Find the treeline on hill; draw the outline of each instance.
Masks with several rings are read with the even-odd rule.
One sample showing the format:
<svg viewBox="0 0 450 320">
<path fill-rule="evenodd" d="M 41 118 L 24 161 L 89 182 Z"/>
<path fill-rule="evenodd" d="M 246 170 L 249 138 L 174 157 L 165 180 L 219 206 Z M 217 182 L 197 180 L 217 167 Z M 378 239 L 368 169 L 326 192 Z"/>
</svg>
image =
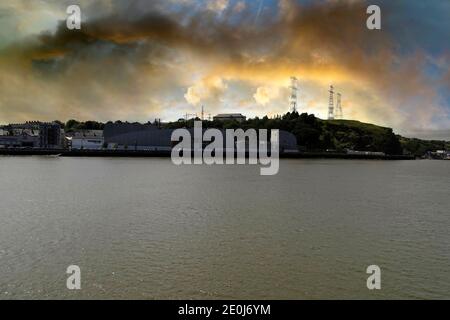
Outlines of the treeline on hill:
<svg viewBox="0 0 450 320">
<path fill-rule="evenodd" d="M 408 139 L 395 134 L 392 129 L 351 120 L 322 120 L 317 118 L 312 114 L 303 113 L 301 114 L 288 112 L 287 114 L 273 118 L 263 117 L 249 119 L 243 122 L 231 121 L 224 122 L 220 121 L 203 121 L 203 128 L 236 129 L 278 129 L 290 132 L 296 136 L 298 143 L 302 150 L 313 151 L 322 151 L 326 150 L 339 152 L 343 152 L 347 149 L 363 151 L 382 152 L 392 155 L 407 154 L 422 156 L 427 152 L 443 149 L 450 150 L 450 142 L 440 141 L 428 141 L 417 139 Z M 104 130 L 105 123 L 94 121 L 79 122 L 75 120 L 70 120 L 65 123 L 56 120 L 67 133 L 77 130 Z M 194 127 L 194 119 L 186 121 L 180 121 L 161 124 L 166 128 Z M 156 120 L 154 125 L 159 125 Z M 122 123 L 120 120 L 114 123 Z"/>
<path fill-rule="evenodd" d="M 94 121 L 88 121 L 82 122 L 72 119 L 64 123 L 58 120 L 53 121 L 61 126 L 62 130 L 63 129 L 68 133 L 79 130 L 104 130 L 105 124 L 105 123 Z M 113 123 L 127 123 L 122 121 L 118 120 Z M 106 123 L 112 123 L 114 122 L 110 121 Z M 155 126 L 157 124 L 156 120 L 155 122 Z"/>
<path fill-rule="evenodd" d="M 100 122 L 94 121 L 90 121 L 82 122 L 72 119 L 64 123 L 58 120 L 54 121 L 60 125 L 62 129 L 64 129 L 66 133 L 69 133 L 78 130 L 103 130 L 105 124 Z"/>
</svg>

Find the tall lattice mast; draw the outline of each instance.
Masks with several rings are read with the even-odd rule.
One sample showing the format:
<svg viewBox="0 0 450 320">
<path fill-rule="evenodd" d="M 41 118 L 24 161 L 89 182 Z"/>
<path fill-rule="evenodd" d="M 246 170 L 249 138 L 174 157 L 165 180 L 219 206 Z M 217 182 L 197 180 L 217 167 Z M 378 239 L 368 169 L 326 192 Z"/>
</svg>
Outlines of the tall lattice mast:
<svg viewBox="0 0 450 320">
<path fill-rule="evenodd" d="M 291 77 L 291 83 L 290 90 L 291 88 L 290 103 L 290 108 L 291 112 L 297 112 L 298 106 L 298 79 L 295 77 Z"/>
<path fill-rule="evenodd" d="M 334 88 L 332 84 L 330 87 L 329 93 L 330 93 L 329 99 L 328 116 L 328 120 L 333 120 L 334 118 Z"/>
<path fill-rule="evenodd" d="M 339 93 L 337 93 L 337 99 L 336 110 L 335 117 L 338 119 L 343 119 L 343 114 L 341 102 L 341 94 Z"/>
</svg>

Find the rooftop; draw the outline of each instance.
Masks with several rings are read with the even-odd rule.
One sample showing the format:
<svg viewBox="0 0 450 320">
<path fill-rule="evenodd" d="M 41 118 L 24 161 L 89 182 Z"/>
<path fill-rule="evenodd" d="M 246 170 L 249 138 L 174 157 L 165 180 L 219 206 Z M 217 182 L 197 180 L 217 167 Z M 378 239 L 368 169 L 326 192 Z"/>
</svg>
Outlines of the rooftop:
<svg viewBox="0 0 450 320">
<path fill-rule="evenodd" d="M 240 113 L 226 113 L 224 114 L 219 114 L 214 117 L 240 117 L 238 118 L 242 117 L 246 117 L 244 116 Z"/>
<path fill-rule="evenodd" d="M 96 137 L 103 137 L 103 130 L 78 130 L 76 131 L 75 131 L 67 133 L 67 136 L 74 138 L 82 138 L 91 137 L 89 138 Z"/>
</svg>

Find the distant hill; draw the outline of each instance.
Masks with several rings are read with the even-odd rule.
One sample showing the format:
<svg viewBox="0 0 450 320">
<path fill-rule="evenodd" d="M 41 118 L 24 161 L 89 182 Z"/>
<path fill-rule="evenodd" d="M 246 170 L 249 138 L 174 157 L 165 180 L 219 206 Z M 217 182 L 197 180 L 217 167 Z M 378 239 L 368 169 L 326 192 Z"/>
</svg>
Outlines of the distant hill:
<svg viewBox="0 0 450 320">
<path fill-rule="evenodd" d="M 410 138 L 400 137 L 400 141 L 402 146 L 407 153 L 417 156 L 421 156 L 425 154 L 430 151 L 443 150 L 450 150 L 450 141 L 428 140 L 423 140 L 415 138 Z"/>
<path fill-rule="evenodd" d="M 339 132 L 342 128 L 347 128 L 350 132 L 355 131 L 360 133 L 364 132 L 372 136 L 374 140 L 371 141 L 373 142 L 378 138 L 392 131 L 392 129 L 375 125 L 352 120 L 325 120 L 327 126 L 333 130 L 334 134 L 338 141 L 344 141 L 349 137 L 345 135 L 341 138 Z M 404 153 L 418 156 L 422 156 L 430 151 L 443 150 L 450 150 L 450 141 L 429 140 L 425 140 L 414 138 L 408 138 L 397 135 L 397 138 Z M 340 127 L 339 131 L 337 131 L 335 130 Z M 374 143 L 375 146 L 378 143 Z"/>
</svg>

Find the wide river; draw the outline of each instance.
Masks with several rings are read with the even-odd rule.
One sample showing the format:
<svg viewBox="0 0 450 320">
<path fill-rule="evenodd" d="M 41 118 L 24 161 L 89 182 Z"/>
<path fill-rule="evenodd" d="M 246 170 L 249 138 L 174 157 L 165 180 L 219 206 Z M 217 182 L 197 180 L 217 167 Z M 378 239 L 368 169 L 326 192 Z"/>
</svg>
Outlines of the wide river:
<svg viewBox="0 0 450 320">
<path fill-rule="evenodd" d="M 282 160 L 278 176 L 259 176 L 259 166 L 174 166 L 169 159 L 136 159 L 29 157 L 0 157 L 0 299 L 116 299 L 339 299 L 450 298 L 450 161 Z M 68 290 L 66 285 L 68 265 L 78 265 L 81 270 L 81 290 Z M 381 270 L 381 290 L 368 290 L 366 267 L 377 264 Z"/>
</svg>

